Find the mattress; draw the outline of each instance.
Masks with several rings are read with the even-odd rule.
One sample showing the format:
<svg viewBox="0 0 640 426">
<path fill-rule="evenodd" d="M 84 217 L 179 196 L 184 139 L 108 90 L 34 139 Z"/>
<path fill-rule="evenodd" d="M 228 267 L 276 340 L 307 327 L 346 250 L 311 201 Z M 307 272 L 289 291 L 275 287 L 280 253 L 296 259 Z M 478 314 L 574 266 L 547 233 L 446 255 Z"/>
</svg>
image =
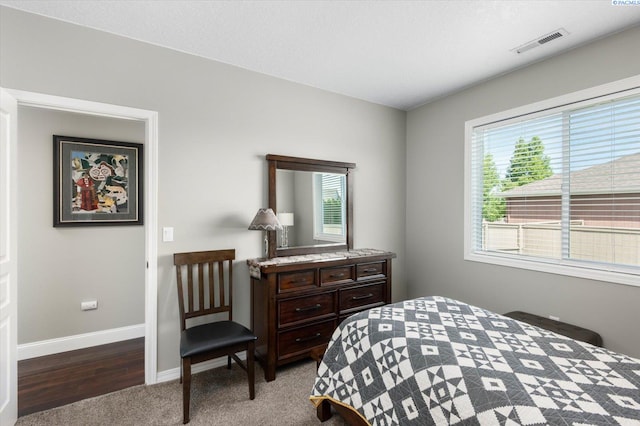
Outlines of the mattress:
<svg viewBox="0 0 640 426">
<path fill-rule="evenodd" d="M 368 310 L 349 317 L 334 332 L 318 370 L 310 399 L 317 406 L 324 400 L 347 407 L 371 425 L 445 425 L 456 424 L 497 425 L 640 425 L 640 360 L 582 342 L 455 300 L 442 297 L 423 297 Z"/>
</svg>

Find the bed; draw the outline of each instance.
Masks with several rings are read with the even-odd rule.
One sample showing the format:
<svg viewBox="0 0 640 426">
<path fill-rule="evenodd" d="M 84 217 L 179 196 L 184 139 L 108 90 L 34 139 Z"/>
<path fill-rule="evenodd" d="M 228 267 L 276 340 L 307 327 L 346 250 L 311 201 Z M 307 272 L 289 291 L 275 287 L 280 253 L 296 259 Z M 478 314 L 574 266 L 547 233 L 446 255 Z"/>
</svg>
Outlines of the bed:
<svg viewBox="0 0 640 426">
<path fill-rule="evenodd" d="M 640 425 L 640 360 L 597 347 L 455 300 L 442 297 L 423 297 L 368 310 L 349 317 L 335 330 L 318 369 L 310 399 L 317 408 L 320 421 L 331 416 L 331 405 L 352 425 L 447 425 L 451 424 L 500 425 Z"/>
</svg>

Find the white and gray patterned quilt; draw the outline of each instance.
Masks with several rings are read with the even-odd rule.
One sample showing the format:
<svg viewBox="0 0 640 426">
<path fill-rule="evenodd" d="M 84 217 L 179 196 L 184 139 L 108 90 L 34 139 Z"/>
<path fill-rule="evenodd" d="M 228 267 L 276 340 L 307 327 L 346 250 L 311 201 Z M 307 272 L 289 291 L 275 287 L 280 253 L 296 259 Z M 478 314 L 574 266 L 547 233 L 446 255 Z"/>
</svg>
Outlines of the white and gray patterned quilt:
<svg viewBox="0 0 640 426">
<path fill-rule="evenodd" d="M 316 404 L 327 398 L 355 410 L 372 425 L 539 425 L 640 425 L 640 360 L 584 343 L 454 300 L 441 297 L 426 297 L 389 305 L 356 314 L 344 321 L 334 333 L 318 371 L 310 399 Z"/>
</svg>

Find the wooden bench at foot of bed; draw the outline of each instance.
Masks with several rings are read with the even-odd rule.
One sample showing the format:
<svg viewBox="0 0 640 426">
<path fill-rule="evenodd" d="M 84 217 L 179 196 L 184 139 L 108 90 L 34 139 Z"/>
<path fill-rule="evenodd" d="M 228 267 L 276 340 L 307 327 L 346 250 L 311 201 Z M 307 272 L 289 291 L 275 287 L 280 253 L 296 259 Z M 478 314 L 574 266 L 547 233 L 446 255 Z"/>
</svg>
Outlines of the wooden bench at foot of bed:
<svg viewBox="0 0 640 426">
<path fill-rule="evenodd" d="M 520 311 L 512 311 L 503 315 L 541 328 L 581 341 L 591 344 L 595 346 L 602 347 L 603 341 L 601 336 L 596 332 L 585 328 L 539 316 L 534 314 Z"/>
</svg>

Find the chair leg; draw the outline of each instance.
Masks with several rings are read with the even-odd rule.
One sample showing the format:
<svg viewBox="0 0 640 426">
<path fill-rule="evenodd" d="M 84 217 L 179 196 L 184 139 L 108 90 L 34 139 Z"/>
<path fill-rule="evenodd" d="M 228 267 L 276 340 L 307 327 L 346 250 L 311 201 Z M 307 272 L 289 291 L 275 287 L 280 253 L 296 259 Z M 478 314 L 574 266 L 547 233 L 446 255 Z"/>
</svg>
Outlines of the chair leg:
<svg viewBox="0 0 640 426">
<path fill-rule="evenodd" d="M 189 413 L 190 405 L 190 395 L 191 373 L 191 362 L 190 358 L 183 358 L 182 362 L 183 378 L 183 387 L 182 391 L 183 395 L 183 424 L 189 423 L 190 419 Z"/>
<path fill-rule="evenodd" d="M 250 398 L 252 401 L 255 397 L 255 378 L 254 357 L 255 345 L 254 341 L 250 341 L 248 345 L 247 352 L 247 370 L 249 385 L 249 390 Z"/>
<path fill-rule="evenodd" d="M 232 359 L 231 355 L 228 355 L 227 358 L 227 369 L 231 369 L 232 365 Z"/>
</svg>

